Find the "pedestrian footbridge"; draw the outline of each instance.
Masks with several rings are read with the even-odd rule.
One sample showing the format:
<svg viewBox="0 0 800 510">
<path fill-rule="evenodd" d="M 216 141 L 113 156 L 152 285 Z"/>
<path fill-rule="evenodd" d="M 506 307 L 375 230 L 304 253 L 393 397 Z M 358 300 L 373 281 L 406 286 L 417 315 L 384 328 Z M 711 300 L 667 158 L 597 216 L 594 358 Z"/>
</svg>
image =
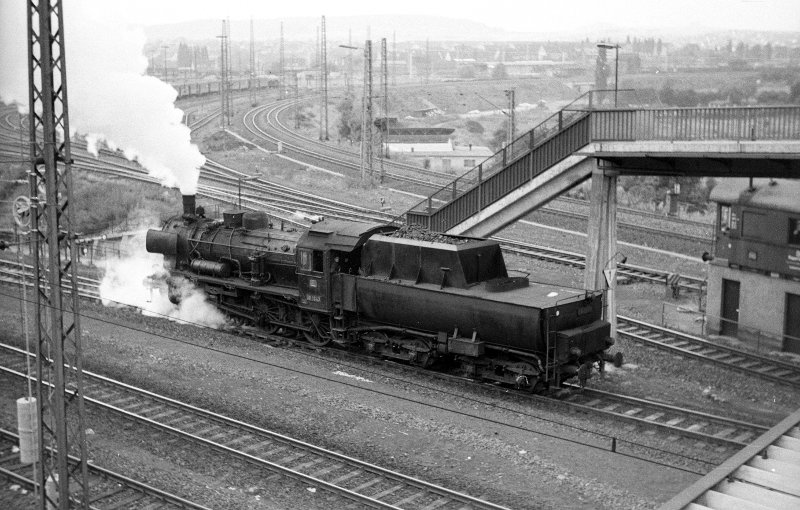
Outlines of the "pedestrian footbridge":
<svg viewBox="0 0 800 510">
<path fill-rule="evenodd" d="M 467 173 L 431 195 L 406 213 L 406 223 L 424 225 L 434 231 L 481 237 L 490 236 L 588 178 L 592 179 L 584 288 L 607 290 L 607 300 L 604 314 L 611 323 L 614 337 L 616 312 L 615 279 L 608 280 L 604 274 L 618 254 L 616 237 L 617 177 L 625 174 L 685 176 L 800 178 L 800 106 L 703 108 L 657 108 L 609 104 L 609 91 L 592 91 L 580 97 Z"/>
<path fill-rule="evenodd" d="M 484 237 L 491 235 L 590 177 L 598 170 L 607 175 L 644 174 L 731 177 L 773 177 L 800 178 L 800 106 L 688 108 L 617 107 L 603 101 L 610 95 L 603 91 L 592 91 L 580 97 L 453 182 L 434 193 L 406 213 L 407 223 L 423 225 L 435 231 Z"/>
</svg>

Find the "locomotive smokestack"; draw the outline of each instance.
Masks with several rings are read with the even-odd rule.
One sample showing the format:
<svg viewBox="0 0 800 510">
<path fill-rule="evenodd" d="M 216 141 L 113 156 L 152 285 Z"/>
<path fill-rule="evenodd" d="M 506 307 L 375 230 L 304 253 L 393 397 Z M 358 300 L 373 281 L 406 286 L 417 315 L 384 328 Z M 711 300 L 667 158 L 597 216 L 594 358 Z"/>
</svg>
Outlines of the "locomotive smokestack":
<svg viewBox="0 0 800 510">
<path fill-rule="evenodd" d="M 196 209 L 195 195 L 182 195 L 183 203 L 183 215 L 195 215 Z"/>
</svg>

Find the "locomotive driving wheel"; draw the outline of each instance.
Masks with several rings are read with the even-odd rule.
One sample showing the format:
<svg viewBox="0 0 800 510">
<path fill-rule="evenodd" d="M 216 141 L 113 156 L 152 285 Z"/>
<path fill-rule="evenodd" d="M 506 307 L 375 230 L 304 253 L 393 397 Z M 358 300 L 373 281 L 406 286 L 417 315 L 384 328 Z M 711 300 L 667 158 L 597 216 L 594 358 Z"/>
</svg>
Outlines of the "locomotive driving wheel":
<svg viewBox="0 0 800 510">
<path fill-rule="evenodd" d="M 303 312 L 301 325 L 309 330 L 304 329 L 303 334 L 306 340 L 311 344 L 322 347 L 330 343 L 332 339 L 330 323 L 328 318 L 317 313 Z"/>
<path fill-rule="evenodd" d="M 259 304 L 259 314 L 257 322 L 259 327 L 267 334 L 274 334 L 281 327 L 273 322 L 281 320 L 285 314 L 281 306 L 268 300 L 266 300 Z"/>
</svg>

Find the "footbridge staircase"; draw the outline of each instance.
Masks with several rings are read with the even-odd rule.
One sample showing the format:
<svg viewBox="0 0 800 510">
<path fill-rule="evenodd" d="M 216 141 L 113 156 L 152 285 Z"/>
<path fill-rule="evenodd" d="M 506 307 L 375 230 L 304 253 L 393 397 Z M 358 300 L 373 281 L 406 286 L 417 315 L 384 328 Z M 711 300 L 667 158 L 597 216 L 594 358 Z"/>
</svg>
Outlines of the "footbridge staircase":
<svg viewBox="0 0 800 510">
<path fill-rule="evenodd" d="M 590 177 L 596 171 L 624 174 L 646 174 L 741 177 L 752 176 L 800 178 L 800 106 L 688 108 L 654 108 L 626 98 L 635 98 L 634 91 L 591 91 L 581 96 L 448 185 L 429 196 L 406 213 L 406 223 L 422 225 L 435 231 L 484 237 L 491 235 Z"/>
</svg>

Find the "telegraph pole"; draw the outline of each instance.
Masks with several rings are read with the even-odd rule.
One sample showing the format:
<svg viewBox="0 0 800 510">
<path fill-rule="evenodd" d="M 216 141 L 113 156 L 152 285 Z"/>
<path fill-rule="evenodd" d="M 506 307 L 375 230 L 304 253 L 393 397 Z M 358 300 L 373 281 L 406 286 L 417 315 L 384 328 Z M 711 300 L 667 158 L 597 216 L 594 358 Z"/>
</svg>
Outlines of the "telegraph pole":
<svg viewBox="0 0 800 510">
<path fill-rule="evenodd" d="M 351 91 L 353 79 L 353 60 L 352 53 L 348 53 L 347 62 L 347 76 L 346 85 L 348 92 Z M 348 31 L 348 46 L 352 48 L 352 30 L 351 27 Z"/>
<path fill-rule="evenodd" d="M 515 138 L 515 131 L 516 127 L 515 122 L 515 89 L 504 90 L 508 100 L 508 108 L 509 112 L 507 118 L 508 116 L 508 145 L 511 145 Z"/>
<path fill-rule="evenodd" d="M 372 134 L 373 116 L 372 93 L 373 84 L 372 73 L 372 41 L 368 39 L 365 41 L 364 54 L 364 85 L 362 103 L 362 121 L 361 144 L 361 180 L 365 180 L 365 174 L 368 172 L 371 178 L 373 171 L 373 145 Z"/>
<path fill-rule="evenodd" d="M 425 66 L 425 73 L 424 84 L 428 84 L 430 80 L 431 68 L 430 47 L 430 43 L 429 39 L 426 39 L 426 43 Z"/>
<path fill-rule="evenodd" d="M 279 57 L 279 82 L 280 86 L 279 97 L 281 100 L 285 98 L 285 88 L 286 84 L 285 79 L 285 54 L 284 35 L 284 31 L 283 22 L 281 22 L 280 27 L 280 34 Z"/>
<path fill-rule="evenodd" d="M 221 38 L 220 63 L 220 71 L 221 75 L 220 88 L 221 112 L 221 128 L 223 129 L 231 124 L 230 87 L 229 73 L 230 69 L 228 61 L 229 54 L 228 45 L 228 39 L 226 21 L 222 19 L 222 35 L 216 37 Z"/>
<path fill-rule="evenodd" d="M 320 88 L 321 92 L 320 117 L 320 131 L 319 140 L 329 140 L 328 119 L 328 109 L 327 56 L 326 29 L 325 15 L 321 17 L 321 23 L 320 58 Z"/>
<path fill-rule="evenodd" d="M 380 172 L 380 182 L 383 183 L 385 174 L 384 165 L 384 159 L 389 157 L 388 143 L 389 127 L 388 100 L 388 72 L 387 49 L 387 42 L 386 38 L 381 38 L 381 81 L 383 96 L 382 106 L 383 116 L 383 129 L 381 129 L 381 149 Z"/>
<path fill-rule="evenodd" d="M 254 35 L 253 20 L 251 16 L 250 25 L 250 74 L 249 93 L 251 105 L 255 107 L 257 103 L 256 90 L 256 73 L 255 50 Z"/>
<path fill-rule="evenodd" d="M 161 47 L 163 51 L 164 73 L 164 82 L 168 82 L 167 63 L 167 59 L 166 50 L 170 47 L 167 45 L 162 45 Z"/>
<path fill-rule="evenodd" d="M 49 480 L 56 485 L 56 495 L 42 490 L 38 508 L 70 509 L 75 499 L 80 508 L 89 509 L 89 493 L 85 428 L 79 302 L 75 264 L 77 254 L 70 205 L 72 201 L 71 151 L 69 133 L 63 8 L 61 0 L 32 0 L 27 3 L 30 153 L 32 166 L 29 175 L 31 209 L 31 236 L 33 240 L 33 268 L 36 289 L 37 355 L 37 387 L 39 460 L 38 481 L 42 489 Z M 69 453 L 79 456 L 78 466 L 68 466 Z M 65 286 L 71 292 L 68 298 L 61 292 Z"/>
<path fill-rule="evenodd" d="M 295 120 L 294 125 L 295 129 L 300 129 L 299 106 L 299 80 L 297 72 L 295 70 L 294 75 L 294 116 Z"/>
<path fill-rule="evenodd" d="M 396 51 L 396 32 L 393 31 L 393 35 L 392 58 L 392 85 L 397 86 L 396 79 L 397 74 L 396 69 L 397 56 Z"/>
</svg>

